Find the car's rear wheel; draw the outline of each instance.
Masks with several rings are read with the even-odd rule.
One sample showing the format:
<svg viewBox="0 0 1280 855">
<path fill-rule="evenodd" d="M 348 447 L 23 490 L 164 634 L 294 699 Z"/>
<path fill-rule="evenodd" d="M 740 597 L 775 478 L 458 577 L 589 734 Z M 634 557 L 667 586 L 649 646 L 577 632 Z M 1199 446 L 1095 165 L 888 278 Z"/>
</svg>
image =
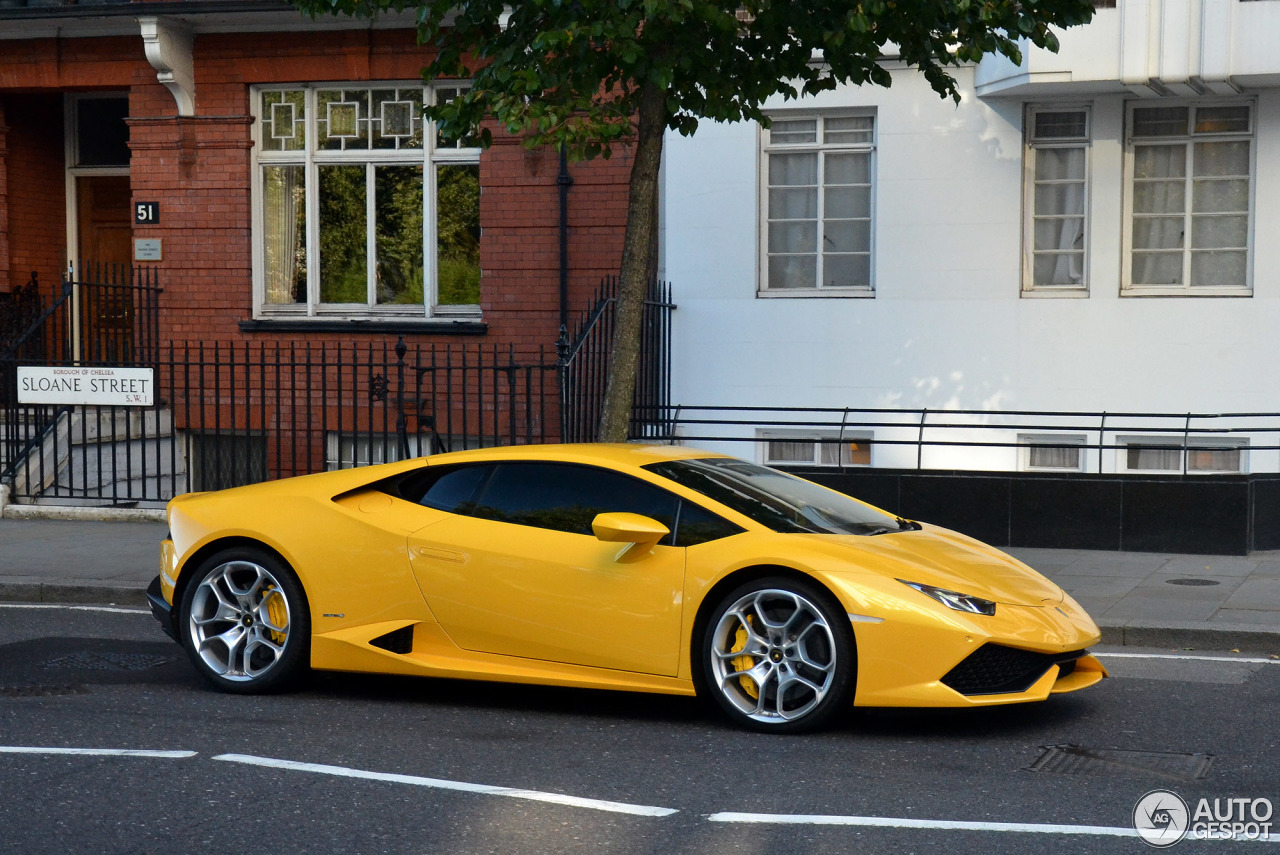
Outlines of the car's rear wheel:
<svg viewBox="0 0 1280 855">
<path fill-rule="evenodd" d="M 699 667 L 695 670 L 700 686 L 737 724 L 764 732 L 787 733 L 813 730 L 850 705 L 855 682 L 855 645 L 848 619 L 826 591 L 802 580 L 778 577 L 754 580 L 730 592 L 711 613 L 702 633 Z"/>
<path fill-rule="evenodd" d="M 303 589 L 295 574 L 280 560 L 262 550 L 245 547 L 219 552 L 201 563 L 183 595 L 179 622 L 183 644 L 198 671 L 215 686 L 227 691 L 246 694 L 280 690 L 307 669 L 310 643 L 310 617 Z"/>
</svg>

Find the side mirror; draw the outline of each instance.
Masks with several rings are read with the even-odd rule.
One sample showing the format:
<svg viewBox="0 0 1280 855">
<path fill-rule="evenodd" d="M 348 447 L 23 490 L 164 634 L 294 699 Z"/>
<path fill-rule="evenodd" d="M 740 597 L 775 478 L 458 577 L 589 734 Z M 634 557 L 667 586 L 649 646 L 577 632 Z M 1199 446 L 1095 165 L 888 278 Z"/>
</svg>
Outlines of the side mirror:
<svg viewBox="0 0 1280 855">
<path fill-rule="evenodd" d="M 648 552 L 655 544 L 669 533 L 669 528 L 656 520 L 639 514 L 624 512 L 599 513 L 594 519 L 592 525 L 593 532 L 599 541 L 626 543 L 633 545 L 619 554 L 619 559 L 628 554 L 632 557 L 638 557 Z"/>
</svg>

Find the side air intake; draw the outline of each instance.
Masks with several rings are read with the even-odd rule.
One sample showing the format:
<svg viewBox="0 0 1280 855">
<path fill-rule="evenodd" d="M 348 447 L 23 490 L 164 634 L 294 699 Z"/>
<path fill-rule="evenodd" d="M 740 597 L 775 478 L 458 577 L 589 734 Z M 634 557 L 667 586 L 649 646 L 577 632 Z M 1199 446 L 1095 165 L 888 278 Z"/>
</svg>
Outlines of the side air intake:
<svg viewBox="0 0 1280 855">
<path fill-rule="evenodd" d="M 395 654 L 407 654 L 412 652 L 413 638 L 413 624 L 385 634 L 371 640 L 368 644 Z"/>
</svg>

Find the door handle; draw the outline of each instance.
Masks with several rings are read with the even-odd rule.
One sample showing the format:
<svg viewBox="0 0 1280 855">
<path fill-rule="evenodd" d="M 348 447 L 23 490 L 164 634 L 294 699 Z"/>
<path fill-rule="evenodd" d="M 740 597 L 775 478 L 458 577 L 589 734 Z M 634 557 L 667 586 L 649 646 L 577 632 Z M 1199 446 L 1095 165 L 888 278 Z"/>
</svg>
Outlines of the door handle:
<svg viewBox="0 0 1280 855">
<path fill-rule="evenodd" d="M 457 563 L 462 563 L 466 561 L 467 556 L 462 553 L 433 547 L 423 546 L 417 546 L 415 552 L 421 557 Z"/>
</svg>

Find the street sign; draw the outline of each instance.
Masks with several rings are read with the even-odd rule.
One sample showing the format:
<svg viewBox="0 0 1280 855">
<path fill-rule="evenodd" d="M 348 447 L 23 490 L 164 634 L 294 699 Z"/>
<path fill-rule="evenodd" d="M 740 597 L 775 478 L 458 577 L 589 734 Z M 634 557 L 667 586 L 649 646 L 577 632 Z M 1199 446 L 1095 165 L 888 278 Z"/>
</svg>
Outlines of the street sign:
<svg viewBox="0 0 1280 855">
<path fill-rule="evenodd" d="M 155 369 L 146 368 L 52 366 L 25 366 L 17 368 L 18 404 L 39 404 L 149 407 L 155 404 Z"/>
</svg>

